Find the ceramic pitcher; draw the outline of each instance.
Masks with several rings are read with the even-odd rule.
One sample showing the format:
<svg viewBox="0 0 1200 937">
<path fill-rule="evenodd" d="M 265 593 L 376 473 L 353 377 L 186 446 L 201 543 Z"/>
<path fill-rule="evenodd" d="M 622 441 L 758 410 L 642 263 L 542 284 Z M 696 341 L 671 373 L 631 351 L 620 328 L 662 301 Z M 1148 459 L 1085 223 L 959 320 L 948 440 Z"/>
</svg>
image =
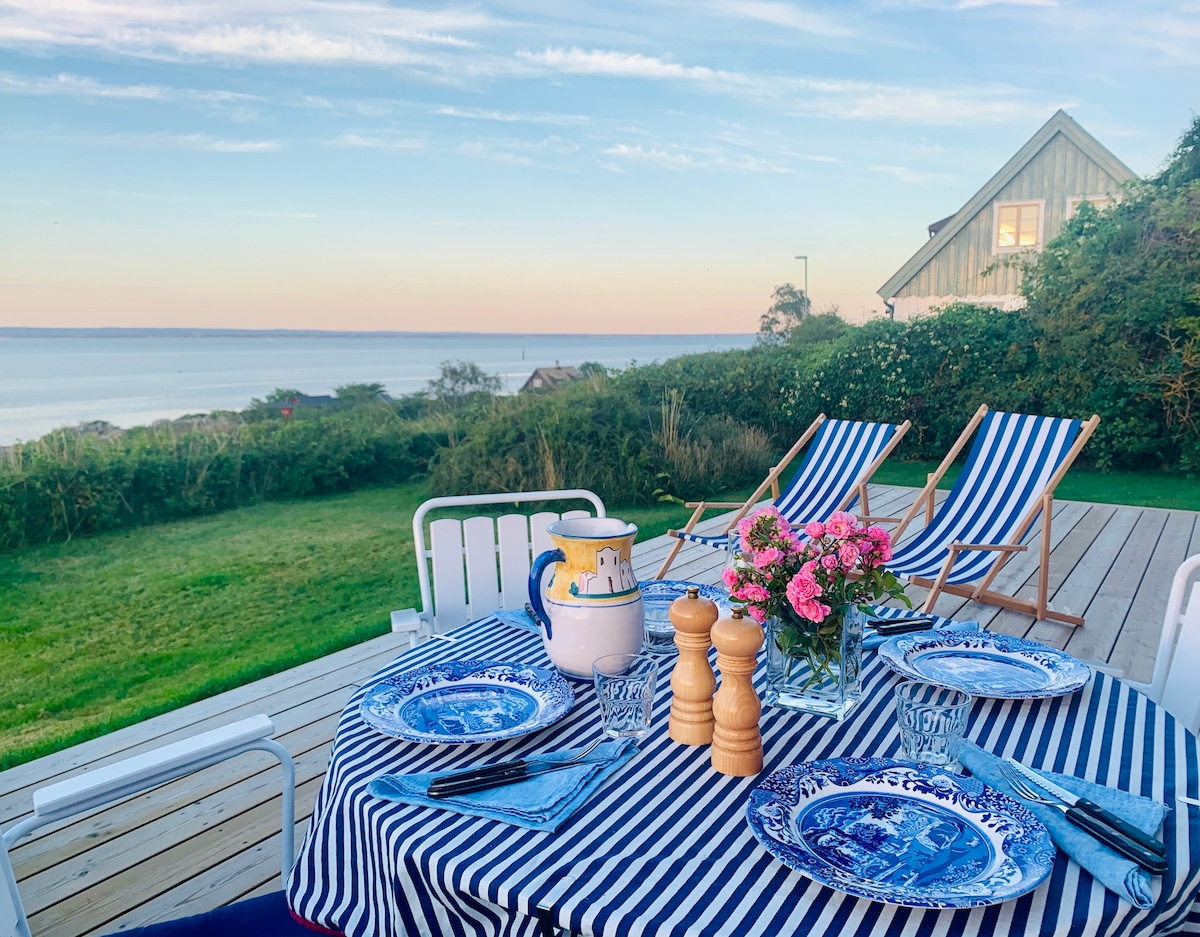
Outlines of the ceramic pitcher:
<svg viewBox="0 0 1200 937">
<path fill-rule="evenodd" d="M 618 519 L 593 517 L 560 520 L 549 525 L 548 532 L 557 548 L 542 553 L 532 563 L 529 580 L 529 599 L 542 625 L 543 642 L 549 658 L 561 672 L 572 677 L 592 679 L 592 661 L 609 654 L 636 653 L 642 648 L 644 631 L 643 602 L 630 558 L 637 527 Z M 556 564 L 543 601 L 541 585 L 544 571 L 551 564 Z"/>
</svg>

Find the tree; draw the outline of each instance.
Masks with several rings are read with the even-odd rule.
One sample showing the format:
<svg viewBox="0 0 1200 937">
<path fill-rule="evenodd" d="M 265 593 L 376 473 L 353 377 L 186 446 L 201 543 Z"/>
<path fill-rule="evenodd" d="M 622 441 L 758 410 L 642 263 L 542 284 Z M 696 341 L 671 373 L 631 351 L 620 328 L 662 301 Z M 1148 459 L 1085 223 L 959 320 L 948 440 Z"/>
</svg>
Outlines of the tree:
<svg viewBox="0 0 1200 937">
<path fill-rule="evenodd" d="M 606 376 L 608 373 L 608 368 L 600 363 L 592 361 L 586 361 L 581 364 L 578 369 L 578 373 L 583 377 L 587 378 L 599 376 Z"/>
<path fill-rule="evenodd" d="M 429 383 L 429 396 L 449 405 L 454 405 L 476 395 L 490 395 L 498 393 L 504 387 L 500 376 L 486 373 L 476 363 L 459 361 L 443 361 L 440 365 L 440 376 Z"/>
<path fill-rule="evenodd" d="M 286 402 L 294 397 L 305 396 L 303 391 L 292 388 L 276 388 L 266 396 L 264 403 L 271 404 Z"/>
<path fill-rule="evenodd" d="M 780 344 L 786 342 L 789 335 L 803 320 L 811 314 L 811 300 L 807 294 L 789 282 L 776 287 L 772 295 L 773 302 L 770 308 L 760 317 L 759 341 L 764 344 Z"/>
<path fill-rule="evenodd" d="M 382 383 L 374 382 L 372 383 L 353 383 L 337 387 L 334 392 L 339 401 L 352 405 L 369 402 L 383 401 L 387 400 L 386 389 Z"/>
</svg>

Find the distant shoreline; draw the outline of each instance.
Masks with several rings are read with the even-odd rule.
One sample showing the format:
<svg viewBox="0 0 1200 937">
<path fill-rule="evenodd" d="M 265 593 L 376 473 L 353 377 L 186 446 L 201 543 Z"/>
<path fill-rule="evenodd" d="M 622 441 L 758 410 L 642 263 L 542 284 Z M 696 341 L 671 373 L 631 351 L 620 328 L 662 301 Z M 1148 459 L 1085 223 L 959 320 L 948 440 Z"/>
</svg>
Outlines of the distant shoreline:
<svg viewBox="0 0 1200 937">
<path fill-rule="evenodd" d="M 754 334 L 741 332 L 619 333 L 476 332 L 456 331 L 349 331 L 341 330 L 157 328 L 109 327 L 86 328 L 0 327 L 0 338 L 241 338 L 285 337 L 308 338 L 369 338 L 378 337 L 445 338 L 452 337 L 475 338 L 596 338 L 627 339 L 734 337 L 748 336 Z"/>
</svg>

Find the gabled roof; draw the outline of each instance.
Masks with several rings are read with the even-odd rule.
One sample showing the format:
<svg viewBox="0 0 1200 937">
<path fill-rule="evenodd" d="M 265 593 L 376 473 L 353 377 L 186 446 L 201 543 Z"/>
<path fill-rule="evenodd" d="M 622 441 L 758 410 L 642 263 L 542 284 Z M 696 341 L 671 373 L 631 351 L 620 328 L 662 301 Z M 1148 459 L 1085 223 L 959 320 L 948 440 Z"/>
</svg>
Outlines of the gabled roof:
<svg viewBox="0 0 1200 937">
<path fill-rule="evenodd" d="M 1061 133 L 1113 177 L 1122 180 L 1133 178 L 1134 173 L 1060 108 L 1003 167 L 954 215 L 930 226 L 933 235 L 877 292 L 886 300 L 897 294 L 919 271 L 1014 179 L 1026 166 L 1057 134 Z"/>
<path fill-rule="evenodd" d="M 545 382 L 547 388 L 552 388 L 564 383 L 576 380 L 580 375 L 575 367 L 559 367 L 556 362 L 556 367 L 544 367 L 536 368 L 523 386 L 522 390 L 530 388 L 535 379 L 540 378 Z"/>
</svg>

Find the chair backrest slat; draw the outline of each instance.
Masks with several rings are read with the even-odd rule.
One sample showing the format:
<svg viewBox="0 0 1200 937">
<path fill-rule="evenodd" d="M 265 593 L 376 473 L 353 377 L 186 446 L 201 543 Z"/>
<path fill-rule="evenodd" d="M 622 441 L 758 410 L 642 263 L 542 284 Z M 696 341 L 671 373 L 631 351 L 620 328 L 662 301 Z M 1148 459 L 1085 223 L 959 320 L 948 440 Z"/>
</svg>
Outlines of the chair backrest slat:
<svg viewBox="0 0 1200 937">
<path fill-rule="evenodd" d="M 554 545 L 547 531 L 549 524 L 559 519 L 558 515 L 552 512 L 539 512 L 530 516 L 530 523 L 532 550 L 534 556 L 549 550 L 554 549 Z"/>
<path fill-rule="evenodd" d="M 1200 731 L 1200 694 L 1197 690 L 1195 682 L 1200 671 L 1200 581 L 1196 581 L 1192 585 L 1186 608 L 1177 618 L 1175 644 L 1163 685 L 1160 704 L 1174 716 L 1192 733 Z M 1167 648 L 1161 648 L 1159 653 L 1168 653 Z M 1200 560 L 1199 555 L 1192 560 Z"/>
<path fill-rule="evenodd" d="M 843 504 L 848 507 L 853 503 L 853 493 L 865 473 L 887 446 L 897 430 L 893 424 L 827 419 L 820 426 L 810 444 L 803 460 L 775 505 L 791 523 L 800 524 L 815 520 L 824 521 Z"/>
<path fill-rule="evenodd" d="M 463 521 L 463 537 L 466 560 L 467 596 L 471 619 L 482 617 L 498 607 L 499 596 L 498 581 L 497 548 L 494 523 L 492 517 L 476 516 Z"/>
<path fill-rule="evenodd" d="M 512 514 L 500 517 L 497 522 L 498 531 L 501 596 L 501 608 L 513 610 L 523 608 L 528 592 L 528 576 L 531 563 L 529 527 L 529 516 Z"/>
<path fill-rule="evenodd" d="M 433 594 L 435 605 L 435 617 L 438 632 L 469 622 L 469 609 L 465 588 L 462 531 L 462 523 L 456 519 L 442 518 L 430 523 L 430 538 L 432 557 Z"/>
</svg>

